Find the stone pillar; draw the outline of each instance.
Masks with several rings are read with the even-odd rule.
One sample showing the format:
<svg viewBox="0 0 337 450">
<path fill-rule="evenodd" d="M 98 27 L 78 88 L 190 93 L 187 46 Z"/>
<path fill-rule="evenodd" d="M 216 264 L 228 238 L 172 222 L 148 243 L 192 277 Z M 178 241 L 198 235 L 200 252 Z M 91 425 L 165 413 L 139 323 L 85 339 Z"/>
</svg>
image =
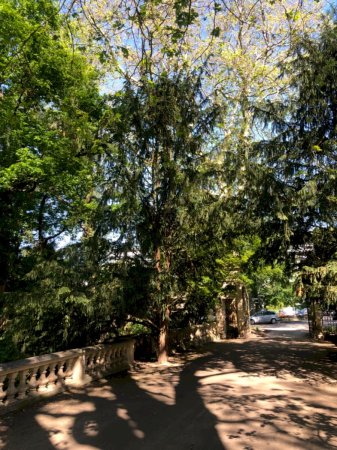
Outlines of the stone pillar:
<svg viewBox="0 0 337 450">
<path fill-rule="evenodd" d="M 127 355 L 128 363 L 130 367 L 131 367 L 134 362 L 134 355 L 135 341 L 133 340 L 130 342 L 128 342 Z"/>
<path fill-rule="evenodd" d="M 72 384 L 79 385 L 79 386 L 83 384 L 85 380 L 85 353 L 86 352 L 82 351 L 75 360 L 73 365 L 72 372 Z"/>
<path fill-rule="evenodd" d="M 224 302 L 225 302 L 225 309 L 226 331 L 226 339 L 230 339 L 237 338 L 238 336 L 238 327 L 236 309 L 236 299 L 231 297 L 227 297 Z"/>
<path fill-rule="evenodd" d="M 238 284 L 236 292 L 236 309 L 237 319 L 238 333 L 239 337 L 246 337 L 249 331 L 249 300 L 247 292 L 245 286 L 242 284 Z"/>
<path fill-rule="evenodd" d="M 216 332 L 220 339 L 224 339 L 225 337 L 225 325 L 226 327 L 225 320 L 225 298 L 221 297 L 218 304 L 217 304 L 215 313 L 216 317 Z"/>
</svg>

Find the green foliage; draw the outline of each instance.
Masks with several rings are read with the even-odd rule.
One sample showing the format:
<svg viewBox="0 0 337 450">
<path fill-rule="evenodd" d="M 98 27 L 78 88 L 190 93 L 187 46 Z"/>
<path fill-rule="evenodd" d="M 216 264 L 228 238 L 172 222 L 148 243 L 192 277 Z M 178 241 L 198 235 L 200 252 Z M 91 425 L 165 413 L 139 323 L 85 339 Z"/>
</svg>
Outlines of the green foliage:
<svg viewBox="0 0 337 450">
<path fill-rule="evenodd" d="M 201 95 L 197 78 L 181 73 L 171 79 L 165 73 L 156 81 L 143 79 L 137 88 L 127 84 L 123 91 L 111 97 L 112 107 L 106 127 L 110 133 L 108 146 L 114 152 L 107 164 L 107 175 L 111 182 L 104 194 L 109 210 L 107 230 L 119 236 L 118 242 L 123 242 L 123 253 L 127 250 L 134 256 L 129 261 L 123 258 L 127 268 L 124 287 L 125 307 L 131 316 L 143 321 L 158 332 L 166 314 L 176 311 L 176 305 L 184 304 L 188 309 L 188 280 L 193 268 L 193 261 L 198 244 L 194 236 L 200 222 L 196 205 L 199 200 L 202 177 L 199 172 L 203 159 L 203 145 L 205 137 L 212 128 L 216 111 Z M 188 215 L 188 223 L 184 222 Z"/>
<path fill-rule="evenodd" d="M 336 83 L 337 55 L 336 51 L 337 29 L 335 24 L 327 24 L 323 27 L 321 36 L 317 39 L 298 39 L 294 45 L 292 62 L 285 66 L 285 72 L 292 77 L 292 88 L 298 93 L 295 99 L 288 98 L 280 105 L 267 105 L 268 117 L 273 117 L 273 124 L 278 136 L 272 141 L 260 143 L 256 148 L 263 154 L 268 166 L 268 181 L 261 191 L 269 192 L 270 209 L 265 203 L 262 209 L 269 222 L 279 237 L 282 224 L 287 233 L 287 247 L 292 251 L 284 255 L 298 273 L 297 278 L 297 291 L 308 304 L 321 304 L 322 308 L 327 303 L 337 301 L 335 272 L 336 244 L 336 140 L 337 134 Z M 270 235 L 271 242 L 274 247 L 274 254 L 279 242 Z M 271 213 L 276 204 L 277 221 L 272 219 Z"/>
<path fill-rule="evenodd" d="M 73 232 L 90 215 L 86 212 L 87 198 L 94 178 L 92 155 L 98 152 L 95 137 L 101 107 L 97 85 L 97 74 L 80 53 L 73 48 L 62 23 L 56 2 L 46 0 L 41 2 L 5 0 L 0 6 L 0 204 L 2 214 L 0 220 L 0 276 L 1 308 L 4 319 L 1 325 L 1 331 L 7 344 L 12 338 L 12 346 L 17 345 L 16 351 L 33 352 L 55 348 L 59 342 L 67 343 L 76 308 L 82 311 L 83 317 L 90 312 L 90 302 L 85 295 L 75 293 L 63 280 L 58 264 L 53 259 L 53 247 L 64 231 Z M 50 275 L 54 272 L 55 279 Z"/>
<path fill-rule="evenodd" d="M 40 251 L 33 250 L 25 257 L 26 275 L 21 279 L 13 292 L 6 292 L 1 295 L 1 314 L 4 319 L 2 339 L 10 344 L 14 353 L 8 351 L 7 359 L 20 355 L 33 355 L 88 345 L 101 339 L 115 336 L 122 323 L 116 323 L 117 316 L 116 312 L 120 299 L 121 291 L 120 284 L 115 280 L 111 278 L 111 266 L 102 267 L 102 260 L 97 260 L 97 256 L 93 249 L 93 242 L 88 241 L 85 245 L 73 245 L 61 250 L 55 251 L 50 248 L 47 254 L 41 255 Z"/>
<path fill-rule="evenodd" d="M 244 285 L 248 292 L 251 290 L 253 283 L 253 262 L 257 251 L 261 244 L 258 236 L 236 236 L 235 238 L 221 241 L 212 239 L 212 247 L 210 247 L 210 241 L 208 241 L 204 256 L 200 252 L 198 255 L 198 261 L 200 268 L 200 272 L 194 275 L 194 279 L 191 283 L 191 297 L 197 306 L 206 316 L 209 308 L 214 309 L 222 296 L 234 293 L 238 285 Z M 229 231 L 227 224 L 227 232 Z"/>
<path fill-rule="evenodd" d="M 252 275 L 252 297 L 259 299 L 260 303 L 262 301 L 265 307 L 269 307 L 277 310 L 282 308 L 285 306 L 294 306 L 296 302 L 293 283 L 290 281 L 284 265 L 276 264 L 273 266 L 267 265 L 260 264 Z"/>
<path fill-rule="evenodd" d="M 302 270 L 298 273 L 297 278 L 298 289 L 302 296 L 308 303 L 313 300 L 319 300 L 324 306 L 337 303 L 337 262 L 335 259 L 329 261 L 323 266 L 304 266 Z"/>
<path fill-rule="evenodd" d="M 331 228 L 335 228 L 336 220 L 335 196 L 337 184 L 335 158 L 336 130 L 336 80 L 335 76 L 337 60 L 336 55 L 336 27 L 328 25 L 323 28 L 322 36 L 318 39 L 306 39 L 296 40 L 293 50 L 291 63 L 284 65 L 284 74 L 293 80 L 291 88 L 298 94 L 295 98 L 289 97 L 282 102 L 274 104 L 267 102 L 256 116 L 266 120 L 268 128 L 273 127 L 276 134 L 274 139 L 257 143 L 255 156 L 256 184 L 255 190 L 259 195 L 255 206 L 261 217 L 261 231 L 270 253 L 274 254 L 278 251 L 281 256 L 289 260 L 291 255 L 296 259 L 299 252 L 314 240 L 313 233 L 320 229 L 325 233 Z M 293 250 L 291 254 L 286 252 L 290 246 Z M 258 164 L 258 159 L 264 164 Z"/>
<path fill-rule="evenodd" d="M 99 102 L 95 72 L 85 61 L 82 55 L 72 49 L 61 25 L 56 6 L 52 1 L 39 2 L 39 7 L 32 1 L 16 2 L 9 0 L 2 3 L 0 11 L 1 35 L 0 47 L 1 87 L 0 112 L 2 118 L 0 126 L 0 201 L 3 214 L 0 224 L 0 247 L 2 254 L 7 255 L 2 261 L 1 285 L 5 285 L 11 277 L 10 254 L 17 255 L 19 246 L 35 235 L 40 242 L 50 243 L 73 222 L 73 217 L 78 214 L 87 192 L 92 173 L 91 155 L 95 147 L 94 134 L 96 130 L 95 120 L 98 116 Z"/>
</svg>

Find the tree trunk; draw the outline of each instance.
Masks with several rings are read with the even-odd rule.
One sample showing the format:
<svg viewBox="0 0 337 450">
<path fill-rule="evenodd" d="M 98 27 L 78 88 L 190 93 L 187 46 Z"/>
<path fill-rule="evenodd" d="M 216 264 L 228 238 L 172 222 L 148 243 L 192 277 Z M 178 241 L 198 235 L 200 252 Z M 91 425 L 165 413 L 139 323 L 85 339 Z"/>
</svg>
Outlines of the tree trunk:
<svg viewBox="0 0 337 450">
<path fill-rule="evenodd" d="M 158 352 L 158 361 L 160 364 L 164 364 L 168 362 L 169 346 L 168 337 L 170 312 L 169 307 L 166 307 L 164 319 L 161 322 L 159 331 Z"/>
<path fill-rule="evenodd" d="M 164 310 L 164 314 L 161 318 L 159 328 L 158 351 L 158 361 L 160 364 L 164 364 L 168 362 L 169 346 L 168 337 L 170 314 L 170 309 L 167 303 L 163 305 Z M 162 265 L 162 252 L 160 248 L 161 247 L 157 247 L 154 254 L 155 260 L 155 266 L 158 274 L 161 274 L 163 270 Z M 166 254 L 164 258 L 164 269 L 169 272 L 170 266 L 170 259 Z M 160 281 L 158 279 L 157 286 L 159 296 L 162 288 Z"/>
<path fill-rule="evenodd" d="M 321 338 L 323 333 L 322 322 L 320 303 L 315 299 L 311 299 L 309 305 L 308 312 L 309 324 L 310 334 L 314 339 L 318 339 Z"/>
</svg>

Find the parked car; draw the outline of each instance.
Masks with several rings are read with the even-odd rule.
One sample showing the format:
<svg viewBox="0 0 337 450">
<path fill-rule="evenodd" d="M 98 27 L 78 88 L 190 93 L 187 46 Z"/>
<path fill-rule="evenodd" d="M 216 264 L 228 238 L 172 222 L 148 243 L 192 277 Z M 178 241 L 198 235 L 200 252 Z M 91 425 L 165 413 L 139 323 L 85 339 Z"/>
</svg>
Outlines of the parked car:
<svg viewBox="0 0 337 450">
<path fill-rule="evenodd" d="M 250 318 L 250 324 L 253 325 L 257 323 L 269 323 L 274 324 L 279 321 L 280 321 L 280 319 L 277 313 L 273 311 L 270 311 L 264 310 L 254 313 Z"/>
<path fill-rule="evenodd" d="M 298 310 L 296 314 L 298 318 L 304 318 L 308 315 L 308 311 L 307 308 L 303 308 L 303 309 Z"/>
</svg>

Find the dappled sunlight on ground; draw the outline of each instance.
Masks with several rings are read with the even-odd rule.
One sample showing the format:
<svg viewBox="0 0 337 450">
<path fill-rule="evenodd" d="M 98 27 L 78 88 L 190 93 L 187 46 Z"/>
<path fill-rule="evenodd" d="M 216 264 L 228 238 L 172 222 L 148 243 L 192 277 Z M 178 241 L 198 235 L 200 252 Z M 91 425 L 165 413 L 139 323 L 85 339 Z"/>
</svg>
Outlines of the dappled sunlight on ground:
<svg viewBox="0 0 337 450">
<path fill-rule="evenodd" d="M 142 440 L 145 436 L 144 431 L 140 430 L 136 422 L 134 420 L 133 421 L 129 415 L 127 410 L 123 408 L 118 408 L 116 413 L 118 417 L 126 421 L 129 425 L 130 429 L 134 436 Z"/>
<path fill-rule="evenodd" d="M 242 377 L 242 372 L 238 378 L 233 374 L 222 374 L 221 384 L 213 385 L 203 381 L 199 392 L 210 412 L 216 416 L 218 422 L 217 429 L 227 449 L 238 449 L 249 448 L 260 449 L 269 444 L 271 448 L 284 449 L 332 448 L 337 447 L 337 436 L 335 431 L 337 426 L 337 408 L 335 402 L 337 391 L 334 387 L 303 386 L 303 382 L 293 377 L 287 380 L 281 380 L 274 376 L 254 376 Z"/>
<path fill-rule="evenodd" d="M 7 450 L 91 449 L 112 450 L 267 450 L 308 450 L 337 449 L 337 348 L 329 344 L 314 343 L 304 339 L 297 341 L 266 333 L 262 336 L 253 335 L 247 340 L 235 340 L 211 344 L 199 353 L 192 353 L 174 357 L 169 365 L 162 366 L 152 363 L 137 363 L 129 375 L 116 377 L 80 388 L 74 389 L 47 402 L 30 407 L 20 413 L 8 415 L 0 424 L 4 437 L 1 447 Z"/>
<path fill-rule="evenodd" d="M 136 364 L 134 369 L 131 374 L 131 377 L 138 387 L 154 399 L 159 402 L 172 406 L 176 404 L 175 390 L 180 378 L 180 373 L 183 367 L 182 360 L 177 363 L 161 366 L 154 363 L 140 363 Z"/>
<path fill-rule="evenodd" d="M 35 419 L 37 423 L 46 433 L 51 444 L 56 448 L 62 449 L 73 448 L 83 449 L 96 448 L 91 446 L 78 446 L 72 432 L 78 415 L 84 413 L 94 413 L 96 407 L 93 402 L 83 401 L 72 399 L 69 399 L 59 402 L 48 404 L 41 408 L 42 412 L 35 415 Z M 83 432 L 89 436 L 96 436 L 98 432 L 97 429 L 97 423 L 94 421 L 89 421 L 84 424 Z"/>
</svg>

